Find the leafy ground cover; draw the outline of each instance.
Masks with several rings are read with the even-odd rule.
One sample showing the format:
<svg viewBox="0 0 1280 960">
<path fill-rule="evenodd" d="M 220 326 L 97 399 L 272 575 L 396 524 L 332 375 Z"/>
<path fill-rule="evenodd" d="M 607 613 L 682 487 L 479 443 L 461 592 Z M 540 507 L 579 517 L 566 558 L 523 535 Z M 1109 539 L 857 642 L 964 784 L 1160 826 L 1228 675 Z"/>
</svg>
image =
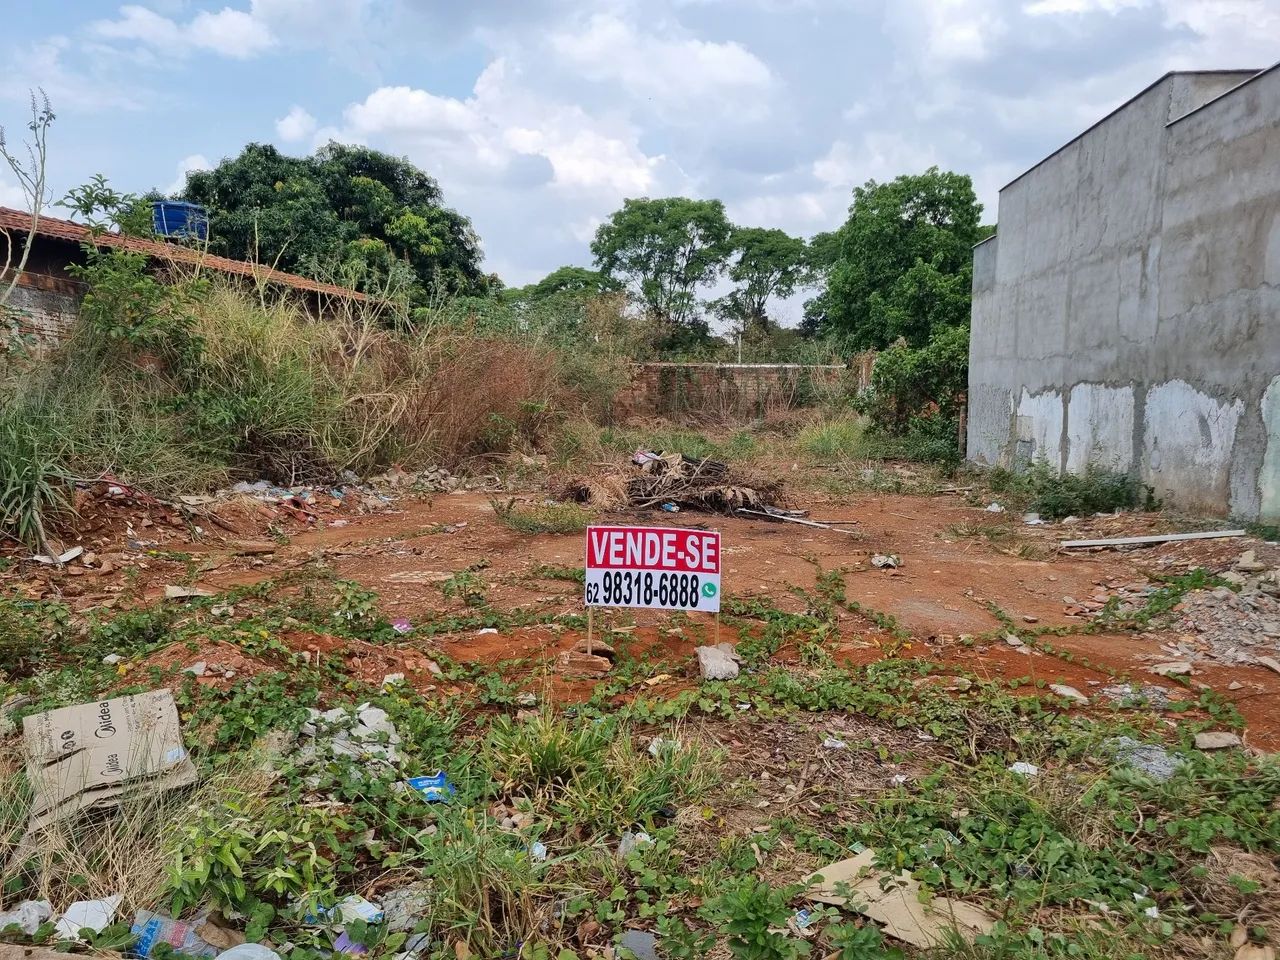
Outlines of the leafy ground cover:
<svg viewBox="0 0 1280 960">
<path fill-rule="evenodd" d="M 12 719 L 50 707 L 165 686 L 173 688 L 202 781 L 189 793 L 133 800 L 115 814 L 53 831 L 33 850 L 17 850 L 29 803 L 13 732 L 4 739 L 0 816 L 5 900 L 41 895 L 56 902 L 120 891 L 127 907 L 179 912 L 210 905 L 302 960 L 331 954 L 332 935 L 303 918 L 356 892 L 380 903 L 405 898 L 413 907 L 394 923 L 349 925 L 373 956 L 395 956 L 414 933 L 426 933 L 425 957 L 602 957 L 629 930 L 655 934 L 660 957 L 918 956 L 855 914 L 806 903 L 801 879 L 825 864 L 871 847 L 886 870 L 909 869 L 926 889 L 981 905 L 1000 918 L 992 935 L 932 950 L 935 957 L 1231 957 L 1230 936 L 1266 943 L 1277 923 L 1280 767 L 1271 758 L 1194 750 L 1194 732 L 1240 722 L 1230 707 L 1206 693 L 1170 720 L 1141 709 L 1077 708 L 1036 684 L 939 673 L 926 661 L 891 658 L 855 667 L 835 656 L 838 612 L 850 610 L 842 573 L 824 570 L 799 615 L 758 597 L 731 599 L 725 614 L 749 666 L 737 680 L 721 684 L 646 681 L 688 671 L 688 655 L 641 656 L 625 624 L 604 637 L 618 653 L 610 675 L 564 694 L 552 660 L 463 664 L 443 656 L 435 638 L 468 629 L 581 629 L 578 616 L 492 606 L 422 621 L 406 637 L 391 625 L 376 594 L 313 564 L 288 576 L 190 603 L 95 614 L 73 627 L 56 604 L 21 605 L 22 630 L 62 638 L 43 661 L 16 665 L 4 691 Z M 384 709 L 401 737 L 395 762 L 306 750 L 308 710 L 366 703 Z M 1165 744 L 1181 764 L 1163 784 L 1117 760 L 1109 742 L 1122 735 Z M 430 682 L 384 683 L 381 656 L 431 658 Z M 457 790 L 447 803 L 428 804 L 399 784 L 441 769 Z M 857 604 L 858 612 L 902 645 L 912 638 L 892 617 Z M 130 940 L 126 923 L 100 933 L 94 946 L 120 949 Z M 1022 636 L 1051 650 L 1056 637 L 1022 625 Z M 198 657 L 219 664 L 210 677 L 183 672 Z M 550 568 L 535 575 L 573 581 L 579 571 Z M 1035 764 L 1035 777 L 1010 771 L 1016 762 Z M 800 930 L 794 915 L 807 906 L 813 921 Z"/>
</svg>

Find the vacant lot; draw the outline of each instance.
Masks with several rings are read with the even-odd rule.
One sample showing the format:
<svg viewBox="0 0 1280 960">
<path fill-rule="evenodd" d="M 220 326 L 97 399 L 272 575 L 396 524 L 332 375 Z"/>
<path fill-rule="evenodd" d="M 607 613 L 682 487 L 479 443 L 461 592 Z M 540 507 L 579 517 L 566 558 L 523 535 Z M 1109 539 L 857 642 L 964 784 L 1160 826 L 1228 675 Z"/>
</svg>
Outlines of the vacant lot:
<svg viewBox="0 0 1280 960">
<path fill-rule="evenodd" d="M 591 956 L 616 947 L 624 933 L 656 934 L 658 955 L 885 957 L 922 951 L 882 933 L 860 913 L 807 902 L 802 880 L 821 866 L 872 848 L 885 868 L 910 870 L 926 890 L 984 908 L 998 923 L 975 943 L 935 947 L 934 956 L 1227 956 L 1265 942 L 1277 918 L 1280 770 L 1264 753 L 1280 748 L 1279 674 L 1268 578 L 1280 555 L 1257 539 L 1200 540 L 1128 552 L 1060 551 L 1059 540 L 1170 529 L 1161 514 L 1125 514 L 1027 526 L 1016 509 L 989 512 L 990 494 L 941 482 L 838 485 L 827 471 L 777 467 L 794 505 L 839 530 L 692 512 L 614 511 L 607 520 L 714 528 L 724 533 L 724 616 L 606 612 L 596 618 L 596 637 L 615 651 L 607 674 L 584 677 L 558 658 L 583 640 L 583 534 L 518 531 L 485 491 L 317 491 L 311 500 L 285 502 L 248 495 L 171 506 L 119 488 L 84 499 L 78 529 L 85 552 L 61 569 L 13 558 L 0 573 L 8 631 L 31 645 L 9 655 L 13 715 L 166 685 L 174 690 L 205 785 L 154 842 L 154 859 L 214 857 L 225 840 L 245 884 L 181 873 L 109 881 L 93 863 L 60 868 L 56 857 L 9 863 L 6 890 L 64 901 L 76 890 L 125 893 L 123 912 L 211 903 L 276 943 L 326 952 L 332 932 L 306 925 L 289 906 L 301 897 L 329 903 L 356 892 L 380 903 L 417 892 L 406 922 L 356 929 L 376 954 L 397 954 L 415 929 L 427 956 Z M 307 711 L 368 702 L 385 709 L 401 739 L 394 764 L 285 749 L 268 780 L 228 776 L 269 734 L 293 743 Z M 702 681 L 692 649 L 718 639 L 736 644 L 744 670 L 727 684 Z M 423 804 L 392 789 L 400 779 L 441 769 L 458 791 L 448 804 Z M 1167 780 L 1127 761 L 1120 735 L 1145 743 L 1171 765 Z M 1236 732 L 1242 745 L 1213 751 L 1195 749 L 1198 731 Z M 240 841 L 185 826 L 227 820 L 231 810 Z M 15 794 L 3 825 L 15 837 L 23 806 Z M 502 492 L 525 500 L 535 515 L 544 493 Z M 191 587 L 193 597 L 165 600 L 166 587 Z"/>
</svg>

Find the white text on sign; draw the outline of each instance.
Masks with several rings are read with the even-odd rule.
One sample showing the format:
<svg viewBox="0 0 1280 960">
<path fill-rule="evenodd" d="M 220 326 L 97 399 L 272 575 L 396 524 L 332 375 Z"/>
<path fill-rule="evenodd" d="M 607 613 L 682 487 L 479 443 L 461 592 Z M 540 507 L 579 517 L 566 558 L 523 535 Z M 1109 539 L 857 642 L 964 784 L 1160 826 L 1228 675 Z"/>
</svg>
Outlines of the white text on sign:
<svg viewBox="0 0 1280 960">
<path fill-rule="evenodd" d="M 588 528 L 586 538 L 585 601 L 588 606 L 631 607 L 718 612 L 720 607 L 721 541 L 719 532 L 670 528 L 601 526 Z"/>
</svg>

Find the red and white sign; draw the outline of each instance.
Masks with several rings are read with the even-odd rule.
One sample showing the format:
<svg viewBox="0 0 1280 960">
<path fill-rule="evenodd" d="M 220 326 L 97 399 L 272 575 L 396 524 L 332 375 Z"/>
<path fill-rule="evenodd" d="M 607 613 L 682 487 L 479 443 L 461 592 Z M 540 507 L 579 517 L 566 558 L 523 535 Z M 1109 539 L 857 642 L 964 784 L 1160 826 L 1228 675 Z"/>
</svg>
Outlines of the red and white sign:
<svg viewBox="0 0 1280 960">
<path fill-rule="evenodd" d="M 586 531 L 585 601 L 588 606 L 631 607 L 718 612 L 720 608 L 721 566 L 721 533 L 677 528 L 591 526 Z"/>
</svg>

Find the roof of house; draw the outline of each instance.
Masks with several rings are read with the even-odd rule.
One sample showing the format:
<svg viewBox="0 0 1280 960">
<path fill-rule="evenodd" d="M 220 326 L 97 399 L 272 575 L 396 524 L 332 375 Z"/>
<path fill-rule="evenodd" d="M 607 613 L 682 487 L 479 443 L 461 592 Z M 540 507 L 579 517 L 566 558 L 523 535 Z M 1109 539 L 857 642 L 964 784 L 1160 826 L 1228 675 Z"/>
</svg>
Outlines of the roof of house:
<svg viewBox="0 0 1280 960">
<path fill-rule="evenodd" d="M 76 243 L 91 242 L 101 246 L 130 250 L 161 259 L 194 265 L 223 273 L 249 277 L 257 281 L 346 299 L 369 300 L 368 296 L 348 288 L 321 282 L 261 265 L 214 255 L 198 248 L 112 233 L 95 234 L 86 226 L 70 221 L 41 215 L 37 227 L 37 235 Z M 31 230 L 32 216 L 27 212 L 0 206 L 0 229 L 25 234 Z"/>
</svg>

